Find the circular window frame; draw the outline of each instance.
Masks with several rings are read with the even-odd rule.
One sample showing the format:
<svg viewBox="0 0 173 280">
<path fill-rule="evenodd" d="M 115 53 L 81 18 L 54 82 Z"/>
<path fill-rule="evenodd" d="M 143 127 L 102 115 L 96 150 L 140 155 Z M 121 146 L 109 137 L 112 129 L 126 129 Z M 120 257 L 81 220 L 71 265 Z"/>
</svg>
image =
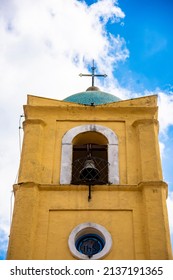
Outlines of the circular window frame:
<svg viewBox="0 0 173 280">
<path fill-rule="evenodd" d="M 110 234 L 106 229 L 106 228 L 101 225 L 95 223 L 89 222 L 85 223 L 80 224 L 73 229 L 69 236 L 68 243 L 68 244 L 70 251 L 74 257 L 78 259 L 89 260 L 96 260 L 101 259 L 107 255 L 110 251 L 112 247 L 112 238 Z M 88 234 L 93 234 L 91 233 L 99 235 L 103 240 L 104 240 L 105 244 L 103 248 L 100 252 L 95 254 L 91 256 L 90 257 L 78 251 L 76 247 L 76 241 L 82 236 Z"/>
</svg>

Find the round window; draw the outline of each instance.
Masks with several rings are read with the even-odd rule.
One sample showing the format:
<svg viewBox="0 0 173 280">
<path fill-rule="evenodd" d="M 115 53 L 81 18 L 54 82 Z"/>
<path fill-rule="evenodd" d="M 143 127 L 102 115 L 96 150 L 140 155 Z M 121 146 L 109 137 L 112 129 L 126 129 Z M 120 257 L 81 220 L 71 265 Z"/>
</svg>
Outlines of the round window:
<svg viewBox="0 0 173 280">
<path fill-rule="evenodd" d="M 77 239 L 75 244 L 76 248 L 79 252 L 88 256 L 89 257 L 90 257 L 100 252 L 104 248 L 105 242 L 98 234 L 85 234 L 83 235 Z"/>
<path fill-rule="evenodd" d="M 79 225 L 73 229 L 69 237 L 68 243 L 69 247 L 70 250 L 73 255 L 74 256 L 79 259 L 100 259 L 104 257 L 104 256 L 108 254 L 112 246 L 112 239 L 110 234 L 103 226 L 93 223 L 85 223 Z"/>
</svg>

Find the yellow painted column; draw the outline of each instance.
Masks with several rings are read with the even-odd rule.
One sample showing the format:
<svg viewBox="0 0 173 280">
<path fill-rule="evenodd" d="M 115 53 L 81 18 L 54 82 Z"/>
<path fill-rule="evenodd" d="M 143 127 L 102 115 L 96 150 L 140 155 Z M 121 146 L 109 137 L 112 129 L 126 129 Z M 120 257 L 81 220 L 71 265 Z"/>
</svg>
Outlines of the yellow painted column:
<svg viewBox="0 0 173 280">
<path fill-rule="evenodd" d="M 138 139 L 138 147 L 139 153 L 138 157 L 139 171 L 139 175 L 138 177 L 140 182 L 147 181 L 153 181 L 162 180 L 162 171 L 161 164 L 159 147 L 158 138 L 158 122 L 157 120 L 149 119 L 146 119 L 142 120 L 138 120 L 133 123 L 133 125 L 136 129 L 136 131 Z"/>
<path fill-rule="evenodd" d="M 43 135 L 43 131 L 45 124 L 42 120 L 34 119 L 36 120 L 26 120 L 24 123 L 24 138 L 22 152 L 21 160 L 20 165 L 18 182 L 20 183 L 27 182 L 34 182 L 41 183 L 42 163 L 42 154 L 44 137 Z"/>
<path fill-rule="evenodd" d="M 145 235 L 146 247 L 145 247 L 147 259 L 154 260 L 159 260 L 163 259 L 166 260 L 171 259 L 171 247 L 169 229 L 167 211 L 166 204 L 167 188 L 167 184 L 163 182 L 146 182 L 138 184 L 142 187 L 143 203 L 143 220 L 145 231 Z"/>
<path fill-rule="evenodd" d="M 22 260 L 31 259 L 34 251 L 34 244 L 35 234 L 37 222 L 37 215 L 38 207 L 39 193 L 37 186 L 31 183 L 25 183 L 27 184 L 17 185 L 14 186 L 15 196 L 15 202 L 13 215 L 13 219 L 11 228 L 9 245 L 8 250 L 7 259 L 16 260 Z"/>
</svg>

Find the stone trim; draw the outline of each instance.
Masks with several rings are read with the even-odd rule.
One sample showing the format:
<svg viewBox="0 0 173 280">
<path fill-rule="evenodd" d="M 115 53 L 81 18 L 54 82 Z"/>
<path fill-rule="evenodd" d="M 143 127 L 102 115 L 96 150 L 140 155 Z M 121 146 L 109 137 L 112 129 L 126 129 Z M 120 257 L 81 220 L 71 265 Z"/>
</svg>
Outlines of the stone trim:
<svg viewBox="0 0 173 280">
<path fill-rule="evenodd" d="M 111 129 L 100 125 L 90 124 L 88 125 L 83 125 L 75 127 L 71 129 L 65 133 L 62 140 L 62 144 L 71 144 L 74 137 L 79 134 L 86 132 L 93 131 L 98 132 L 102 134 L 107 138 L 108 142 L 111 146 L 111 144 L 114 145 L 112 144 L 118 145 L 118 140 L 117 136 Z"/>
<path fill-rule="evenodd" d="M 73 256 L 78 259 L 87 260 L 96 260 L 101 259 L 109 253 L 112 247 L 112 239 L 110 233 L 102 226 L 98 224 L 90 222 L 85 223 L 81 224 L 80 224 L 73 229 L 69 236 L 68 243 L 69 248 Z M 79 252 L 76 248 L 75 244 L 77 239 L 81 236 L 86 234 L 88 233 L 95 233 L 99 235 L 104 240 L 105 244 L 103 250 L 98 253 L 94 255 L 90 258 L 86 255 Z"/>
<path fill-rule="evenodd" d="M 62 139 L 62 156 L 61 163 L 60 180 L 60 184 L 69 184 L 71 183 L 72 171 L 72 142 L 75 136 L 82 133 L 86 132 L 93 131 L 100 133 L 106 137 L 108 141 L 108 161 L 110 165 L 109 164 L 108 177 L 108 181 L 112 184 L 119 184 L 119 166 L 118 145 L 118 138 L 114 131 L 109 128 L 100 125 L 90 124 L 88 125 L 83 125 L 75 127 L 71 129 L 65 133 Z"/>
</svg>

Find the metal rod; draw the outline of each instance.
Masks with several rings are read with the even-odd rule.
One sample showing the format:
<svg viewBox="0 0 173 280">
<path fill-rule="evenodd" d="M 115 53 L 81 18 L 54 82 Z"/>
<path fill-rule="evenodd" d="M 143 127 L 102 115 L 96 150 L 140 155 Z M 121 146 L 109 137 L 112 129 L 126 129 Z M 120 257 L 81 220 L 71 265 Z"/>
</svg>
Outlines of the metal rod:
<svg viewBox="0 0 173 280">
<path fill-rule="evenodd" d="M 88 201 L 92 200 L 91 199 L 91 185 L 88 186 L 89 188 Z"/>
</svg>

